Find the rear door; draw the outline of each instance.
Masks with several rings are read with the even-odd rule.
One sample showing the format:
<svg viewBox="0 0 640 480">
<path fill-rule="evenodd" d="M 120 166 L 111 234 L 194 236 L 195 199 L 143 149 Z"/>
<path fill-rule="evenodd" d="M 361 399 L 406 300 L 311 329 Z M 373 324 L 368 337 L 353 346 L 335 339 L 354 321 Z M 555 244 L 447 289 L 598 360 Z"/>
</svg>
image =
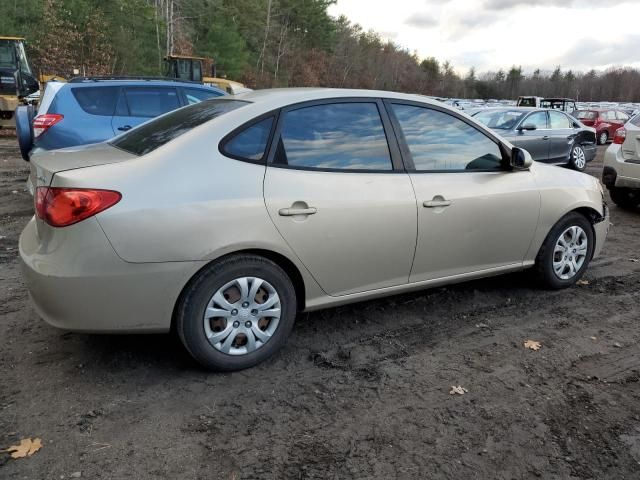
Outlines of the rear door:
<svg viewBox="0 0 640 480">
<path fill-rule="evenodd" d="M 549 139 L 549 162 L 558 163 L 562 162 L 564 163 L 568 162 L 571 149 L 573 145 L 577 133 L 573 127 L 573 123 L 567 115 L 559 111 L 549 111 L 550 129 L 548 133 Z"/>
<path fill-rule="evenodd" d="M 374 99 L 337 99 L 294 106 L 283 110 L 280 115 L 264 183 L 264 198 L 270 216 L 278 231 L 325 291 L 335 296 L 407 284 L 416 242 L 416 200 L 409 177 L 403 169 L 396 142 L 381 101 Z"/>
<path fill-rule="evenodd" d="M 116 107 L 116 111 L 112 119 L 112 125 L 113 133 L 117 135 L 134 127 L 150 119 L 181 107 L 182 103 L 177 88 L 173 87 L 149 86 L 133 86 L 131 87 L 123 87 Z"/>
<path fill-rule="evenodd" d="M 512 143 L 517 146 L 526 150 L 531 154 L 533 160 L 544 162 L 548 161 L 549 155 L 549 130 L 547 112 L 543 111 L 539 111 L 531 113 L 520 122 L 519 127 L 523 127 L 526 125 L 532 125 L 536 127 L 534 130 L 528 130 L 522 129 L 518 130 Z"/>
</svg>

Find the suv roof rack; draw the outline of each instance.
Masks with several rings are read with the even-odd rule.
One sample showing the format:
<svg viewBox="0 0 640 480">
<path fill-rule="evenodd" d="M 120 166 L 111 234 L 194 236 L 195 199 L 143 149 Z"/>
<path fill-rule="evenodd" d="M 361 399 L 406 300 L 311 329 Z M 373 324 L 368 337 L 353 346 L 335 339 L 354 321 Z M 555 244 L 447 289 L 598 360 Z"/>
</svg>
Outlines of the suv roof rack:
<svg viewBox="0 0 640 480">
<path fill-rule="evenodd" d="M 202 85 L 202 83 L 194 81 L 177 78 L 156 76 L 85 76 L 83 77 L 75 77 L 70 79 L 68 83 L 84 83 L 104 81 L 162 81 L 188 83 Z"/>
</svg>

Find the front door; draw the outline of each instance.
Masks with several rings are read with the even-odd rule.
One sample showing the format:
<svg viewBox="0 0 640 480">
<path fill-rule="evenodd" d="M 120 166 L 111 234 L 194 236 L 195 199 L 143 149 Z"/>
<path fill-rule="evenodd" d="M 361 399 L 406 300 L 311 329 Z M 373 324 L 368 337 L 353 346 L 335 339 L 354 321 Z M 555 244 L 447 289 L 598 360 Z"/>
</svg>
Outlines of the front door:
<svg viewBox="0 0 640 480">
<path fill-rule="evenodd" d="M 573 146 L 579 129 L 574 129 L 573 122 L 568 116 L 561 112 L 557 111 L 549 111 L 550 126 L 549 137 L 549 161 L 553 163 L 567 163 Z"/>
<path fill-rule="evenodd" d="M 531 171 L 506 171 L 502 152 L 496 140 L 466 121 L 443 111 L 409 104 L 389 103 L 402 138 L 403 154 L 412 164 L 411 179 L 415 190 L 418 206 L 418 240 L 410 281 L 417 282 L 504 267 L 521 265 L 535 232 L 540 206 L 540 196 Z"/>
<path fill-rule="evenodd" d="M 281 114 L 275 136 L 277 147 L 271 157 L 264 180 L 264 196 L 269 215 L 282 236 L 325 291 L 331 295 L 341 295 L 404 284 L 408 282 L 416 241 L 416 202 L 409 176 L 392 162 L 392 157 L 387 139 L 390 128 L 381 103 L 375 100 L 355 101 L 335 100 L 328 102 L 285 109 Z M 397 146 L 393 142 L 391 151 L 397 152 Z"/>
</svg>

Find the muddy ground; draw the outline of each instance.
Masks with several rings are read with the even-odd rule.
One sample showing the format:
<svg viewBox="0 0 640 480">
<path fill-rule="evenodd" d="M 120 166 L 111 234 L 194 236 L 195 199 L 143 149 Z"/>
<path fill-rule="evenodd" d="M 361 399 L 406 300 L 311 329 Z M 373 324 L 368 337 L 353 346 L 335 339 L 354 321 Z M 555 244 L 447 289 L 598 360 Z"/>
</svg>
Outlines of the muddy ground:
<svg viewBox="0 0 640 480">
<path fill-rule="evenodd" d="M 377 478 L 622 479 L 640 478 L 640 262 L 630 261 L 640 258 L 640 213 L 611 208 L 613 226 L 602 256 L 593 262 L 586 275 L 589 284 L 554 293 L 532 288 L 526 275 L 512 275 L 301 315 L 286 348 L 273 359 L 253 369 L 231 374 L 212 374 L 197 367 L 171 335 L 97 336 L 64 333 L 43 323 L 32 310 L 17 264 L 18 235 L 32 213 L 32 201 L 25 189 L 27 165 L 19 159 L 14 138 L 0 138 L 0 448 L 5 448 L 26 437 L 41 437 L 44 446 L 34 456 L 16 461 L 0 453 L 1 479 L 172 479 L 309 479 Z M 543 343 L 537 352 L 522 347 L 527 338 Z M 601 168 L 602 150 L 588 171 L 597 176 Z M 469 389 L 465 395 L 449 395 L 453 384 Z"/>
</svg>

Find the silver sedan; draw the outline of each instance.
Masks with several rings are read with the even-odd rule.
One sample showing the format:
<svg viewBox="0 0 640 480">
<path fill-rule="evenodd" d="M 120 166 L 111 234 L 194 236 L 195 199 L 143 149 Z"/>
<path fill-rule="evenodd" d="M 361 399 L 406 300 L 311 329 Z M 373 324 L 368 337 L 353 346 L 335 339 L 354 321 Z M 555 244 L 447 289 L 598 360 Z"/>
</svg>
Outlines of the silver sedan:
<svg viewBox="0 0 640 480">
<path fill-rule="evenodd" d="M 573 286 L 602 247 L 610 222 L 599 181 L 584 174 L 531 162 L 531 156 L 461 112 L 422 97 L 379 91 L 316 89 L 262 90 L 203 102 L 156 118 L 106 143 L 48 152 L 31 157 L 31 181 L 35 187 L 36 214 L 20 237 L 20 252 L 25 280 L 38 314 L 50 324 L 64 329 L 88 332 L 167 332 L 173 327 L 192 356 L 207 368 L 232 371 L 252 366 L 275 353 L 287 341 L 296 313 L 530 268 L 540 283 L 552 289 Z"/>
</svg>

